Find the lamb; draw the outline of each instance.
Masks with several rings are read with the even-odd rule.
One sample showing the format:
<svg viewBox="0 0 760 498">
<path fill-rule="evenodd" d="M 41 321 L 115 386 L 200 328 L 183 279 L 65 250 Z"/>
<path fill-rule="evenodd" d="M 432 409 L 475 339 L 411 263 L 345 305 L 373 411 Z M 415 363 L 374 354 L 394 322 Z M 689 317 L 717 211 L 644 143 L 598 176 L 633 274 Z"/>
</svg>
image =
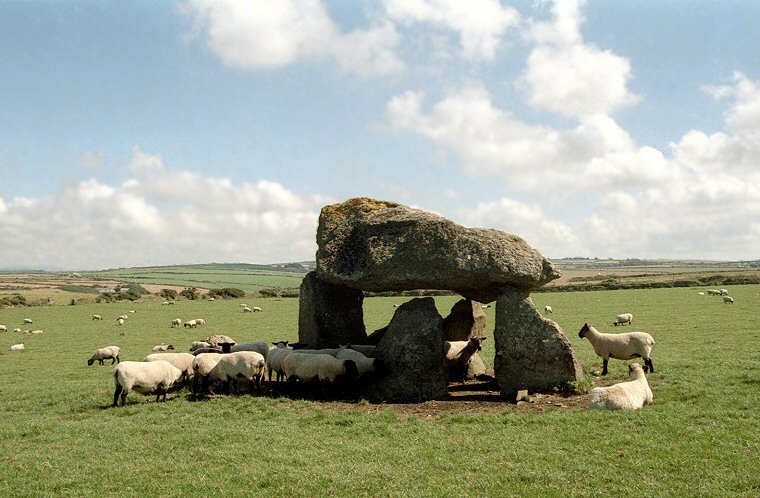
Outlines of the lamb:
<svg viewBox="0 0 760 498">
<path fill-rule="evenodd" d="M 482 342 L 487 339 L 484 337 L 473 337 L 466 341 L 444 341 L 444 352 L 446 360 L 446 366 L 449 374 L 449 378 L 464 381 L 467 371 L 467 366 L 472 356 L 482 349 Z"/>
<path fill-rule="evenodd" d="M 601 333 L 588 324 L 584 324 L 579 333 L 580 338 L 587 337 L 597 355 L 603 358 L 603 369 L 601 375 L 606 375 L 608 372 L 608 362 L 609 358 L 627 360 L 639 357 L 643 358 L 645 362 L 644 369 L 649 372 L 654 373 L 653 363 L 650 357 L 652 348 L 656 343 L 650 334 L 643 332 L 631 332 L 619 334 L 613 334 Z"/>
<path fill-rule="evenodd" d="M 734 303 L 734 299 L 732 297 L 728 296 L 724 296 L 723 299 L 724 303 L 728 304 L 732 304 Z"/>
<path fill-rule="evenodd" d="M 194 320 L 189 320 L 184 323 L 184 327 L 187 328 L 196 328 L 197 326 L 197 320 L 192 319 Z"/>
<path fill-rule="evenodd" d="M 263 356 L 266 360 L 269 350 L 269 344 L 265 341 L 258 341 L 256 342 L 235 344 L 230 348 L 230 352 L 253 351 L 257 352 Z"/>
<path fill-rule="evenodd" d="M 273 343 L 275 347 L 269 351 L 266 357 L 266 364 L 268 371 L 268 377 L 270 384 L 272 381 L 272 372 L 276 372 L 276 379 L 279 383 L 284 377 L 283 361 L 290 353 L 294 351 L 292 348 L 288 347 L 288 341 L 279 341 Z"/>
<path fill-rule="evenodd" d="M 631 380 L 627 382 L 618 383 L 608 387 L 597 387 L 593 389 L 590 396 L 588 405 L 589 409 L 630 410 L 635 410 L 640 408 L 647 404 L 651 404 L 653 400 L 653 395 L 645 375 L 644 369 L 637 363 L 633 363 L 629 365 L 629 376 Z"/>
<path fill-rule="evenodd" d="M 168 350 L 174 350 L 174 346 L 170 344 L 166 345 L 162 344 L 163 345 L 158 345 L 153 347 L 152 350 L 154 352 L 164 352 Z"/>
<path fill-rule="evenodd" d="M 111 366 L 115 363 L 120 363 L 120 348 L 117 346 L 107 346 L 96 350 L 91 357 L 87 362 L 88 366 L 93 365 L 95 361 L 98 361 L 100 365 L 104 365 L 104 360 L 111 359 L 112 361 Z"/>
<path fill-rule="evenodd" d="M 168 362 L 182 371 L 183 384 L 187 381 L 192 378 L 193 372 L 192 366 L 195 356 L 189 353 L 153 353 L 146 356 L 143 361 L 147 362 L 163 360 Z"/>
<path fill-rule="evenodd" d="M 211 370 L 209 375 L 212 379 L 216 379 L 225 382 L 225 392 L 230 393 L 230 384 L 233 379 L 243 378 L 251 382 L 250 391 L 252 395 L 254 387 L 260 392 L 266 368 L 266 362 L 264 356 L 254 351 L 240 351 L 227 354 L 220 355 L 219 360 Z"/>
<path fill-rule="evenodd" d="M 172 320 L 171 325 L 172 328 L 179 328 L 182 324 L 182 320 L 178 318 L 176 318 Z"/>
<path fill-rule="evenodd" d="M 332 383 L 345 380 L 349 381 L 355 379 L 359 376 L 359 372 L 355 362 L 351 360 L 344 359 L 340 360 L 328 354 L 305 354 L 294 351 L 288 355 L 283 361 L 283 368 L 289 383 L 299 380 L 305 382 L 319 381 Z"/>
<path fill-rule="evenodd" d="M 162 395 L 165 402 L 167 392 L 182 376 L 182 371 L 164 360 L 149 362 L 126 361 L 119 363 L 115 368 L 114 372 L 115 388 L 113 406 L 118 406 L 119 397 L 121 397 L 121 405 L 125 407 L 127 395 L 132 391 L 144 394 L 156 394 L 157 403 Z"/>
<path fill-rule="evenodd" d="M 92 320 L 95 321 L 95 320 L 102 321 L 103 319 L 102 315 L 98 314 L 93 314 L 92 316 Z"/>
<path fill-rule="evenodd" d="M 551 306 L 547 305 L 544 309 L 546 313 L 553 313 L 553 310 Z"/>
<path fill-rule="evenodd" d="M 195 319 L 196 325 L 197 326 L 204 326 L 205 324 L 205 319 L 199 318 L 197 319 Z"/>
<path fill-rule="evenodd" d="M 615 326 L 628 324 L 631 325 L 632 323 L 633 315 L 630 313 L 624 313 L 617 316 L 615 322 L 613 322 L 614 327 Z"/>
<path fill-rule="evenodd" d="M 15 344 L 10 347 L 10 350 L 13 351 L 21 351 L 25 349 L 24 343 L 18 343 L 20 344 Z"/>
<path fill-rule="evenodd" d="M 343 360 L 352 360 L 356 365 L 360 377 L 373 372 L 380 366 L 380 359 L 369 358 L 360 352 L 353 349 L 346 348 L 339 351 L 336 356 L 336 359 Z"/>
</svg>

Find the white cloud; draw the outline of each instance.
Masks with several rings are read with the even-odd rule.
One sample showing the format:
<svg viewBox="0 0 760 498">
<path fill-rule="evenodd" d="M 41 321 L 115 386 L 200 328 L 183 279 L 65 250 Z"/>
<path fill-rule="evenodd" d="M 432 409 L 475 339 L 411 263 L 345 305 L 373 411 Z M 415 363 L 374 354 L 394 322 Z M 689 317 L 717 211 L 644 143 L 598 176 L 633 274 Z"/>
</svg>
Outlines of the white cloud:
<svg viewBox="0 0 760 498">
<path fill-rule="evenodd" d="M 319 210 L 329 200 L 317 197 L 302 198 L 277 183 L 266 181 L 236 184 L 226 179 L 211 178 L 192 172 L 168 168 L 160 158 L 136 148 L 128 168 L 135 176 L 119 186 L 108 185 L 92 179 L 65 186 L 57 195 L 38 199 L 17 198 L 7 203 L 0 201 L 0 239 L 5 241 L 0 266 L 31 266 L 97 269 L 106 267 L 217 261 L 222 262 L 247 261 L 261 263 L 312 259 L 316 250 L 316 229 Z"/>
<path fill-rule="evenodd" d="M 227 65 L 246 68 L 272 69 L 303 61 L 334 61 L 345 71 L 355 73 L 365 77 L 392 74 L 404 70 L 404 65 L 395 52 L 399 37 L 393 25 L 386 21 L 379 21 L 366 30 L 356 30 L 347 33 L 341 32 L 330 17 L 323 4 L 318 0 L 189 0 L 181 9 L 196 22 L 196 31 L 204 31 L 209 48 Z"/>
<path fill-rule="evenodd" d="M 449 30 L 458 34 L 462 57 L 472 60 L 480 59 L 489 60 L 493 59 L 505 33 L 519 24 L 520 16 L 516 9 L 506 6 L 502 6 L 498 0 L 470 0 L 466 2 L 454 0 L 385 0 L 384 5 L 387 15 L 394 21 L 407 25 L 422 23 L 444 30 Z"/>
</svg>

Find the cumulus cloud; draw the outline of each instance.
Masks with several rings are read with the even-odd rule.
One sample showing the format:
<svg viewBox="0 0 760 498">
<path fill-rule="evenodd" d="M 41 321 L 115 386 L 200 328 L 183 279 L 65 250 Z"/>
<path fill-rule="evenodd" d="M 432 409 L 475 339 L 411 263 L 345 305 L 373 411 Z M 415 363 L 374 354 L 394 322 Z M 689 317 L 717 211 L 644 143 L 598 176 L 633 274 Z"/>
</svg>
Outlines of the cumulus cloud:
<svg viewBox="0 0 760 498">
<path fill-rule="evenodd" d="M 161 158 L 136 148 L 128 169 L 134 176 L 120 185 L 107 185 L 94 178 L 64 186 L 57 195 L 36 199 L 16 198 L 6 203 L 0 200 L 0 239 L 5 240 L 2 265 L 57 267 L 92 269 L 121 266 L 221 261 L 277 262 L 312 259 L 316 250 L 315 236 L 319 209 L 329 200 L 317 197 L 302 198 L 277 183 L 262 180 L 256 183 L 235 184 L 224 178 L 211 178 L 192 172 L 167 167 Z"/>
<path fill-rule="evenodd" d="M 451 31 L 458 34 L 462 57 L 469 60 L 493 60 L 505 34 L 508 30 L 517 26 L 521 17 L 515 8 L 501 5 L 498 0 L 472 0 L 465 2 L 454 0 L 384 0 L 384 7 L 389 18 L 404 25 L 426 24 L 447 32 Z"/>
<path fill-rule="evenodd" d="M 365 77 L 398 73 L 404 69 L 404 64 L 394 51 L 400 39 L 393 25 L 389 21 L 378 20 L 366 30 L 359 29 L 343 33 L 330 17 L 324 5 L 318 0 L 189 0 L 181 9 L 195 22 L 196 31 L 204 33 L 209 48 L 227 65 L 246 68 L 272 69 L 303 61 L 334 61 L 345 71 L 358 74 Z"/>
</svg>

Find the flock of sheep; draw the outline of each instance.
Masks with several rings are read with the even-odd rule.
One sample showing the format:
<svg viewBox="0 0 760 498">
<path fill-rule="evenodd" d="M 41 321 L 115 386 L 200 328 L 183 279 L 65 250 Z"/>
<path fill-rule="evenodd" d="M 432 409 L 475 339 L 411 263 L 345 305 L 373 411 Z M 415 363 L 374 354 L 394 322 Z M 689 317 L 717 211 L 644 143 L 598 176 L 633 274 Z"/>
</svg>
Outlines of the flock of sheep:
<svg viewBox="0 0 760 498">
<path fill-rule="evenodd" d="M 21 334 L 21 333 L 35 335 L 39 335 L 44 333 L 44 330 L 33 330 L 29 329 L 22 331 L 22 329 L 17 327 L 13 331 L 14 333 Z M 21 342 L 16 344 L 11 345 L 10 350 L 13 351 L 21 351 L 25 349 L 25 342 Z M 23 326 L 32 325 L 34 321 L 30 318 L 23 318 Z M 7 332 L 7 326 L 0 324 L 0 332 Z"/>
</svg>

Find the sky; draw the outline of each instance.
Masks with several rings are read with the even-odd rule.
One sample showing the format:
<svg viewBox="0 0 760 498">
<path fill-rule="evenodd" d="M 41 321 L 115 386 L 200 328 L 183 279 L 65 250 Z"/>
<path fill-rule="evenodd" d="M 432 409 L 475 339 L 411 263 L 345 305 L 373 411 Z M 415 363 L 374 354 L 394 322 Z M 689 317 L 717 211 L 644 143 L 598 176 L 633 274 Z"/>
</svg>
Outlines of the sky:
<svg viewBox="0 0 760 498">
<path fill-rule="evenodd" d="M 579 257 L 750 260 L 760 256 L 760 1 L 467 0 L 246 0 L 124 1 L 0 0 L 0 268 L 92 270 L 121 267 L 220 262 L 276 263 L 314 260 L 319 209 L 355 197 L 373 197 L 431 211 L 465 226 L 494 228 L 519 235 L 549 258 Z"/>
</svg>

